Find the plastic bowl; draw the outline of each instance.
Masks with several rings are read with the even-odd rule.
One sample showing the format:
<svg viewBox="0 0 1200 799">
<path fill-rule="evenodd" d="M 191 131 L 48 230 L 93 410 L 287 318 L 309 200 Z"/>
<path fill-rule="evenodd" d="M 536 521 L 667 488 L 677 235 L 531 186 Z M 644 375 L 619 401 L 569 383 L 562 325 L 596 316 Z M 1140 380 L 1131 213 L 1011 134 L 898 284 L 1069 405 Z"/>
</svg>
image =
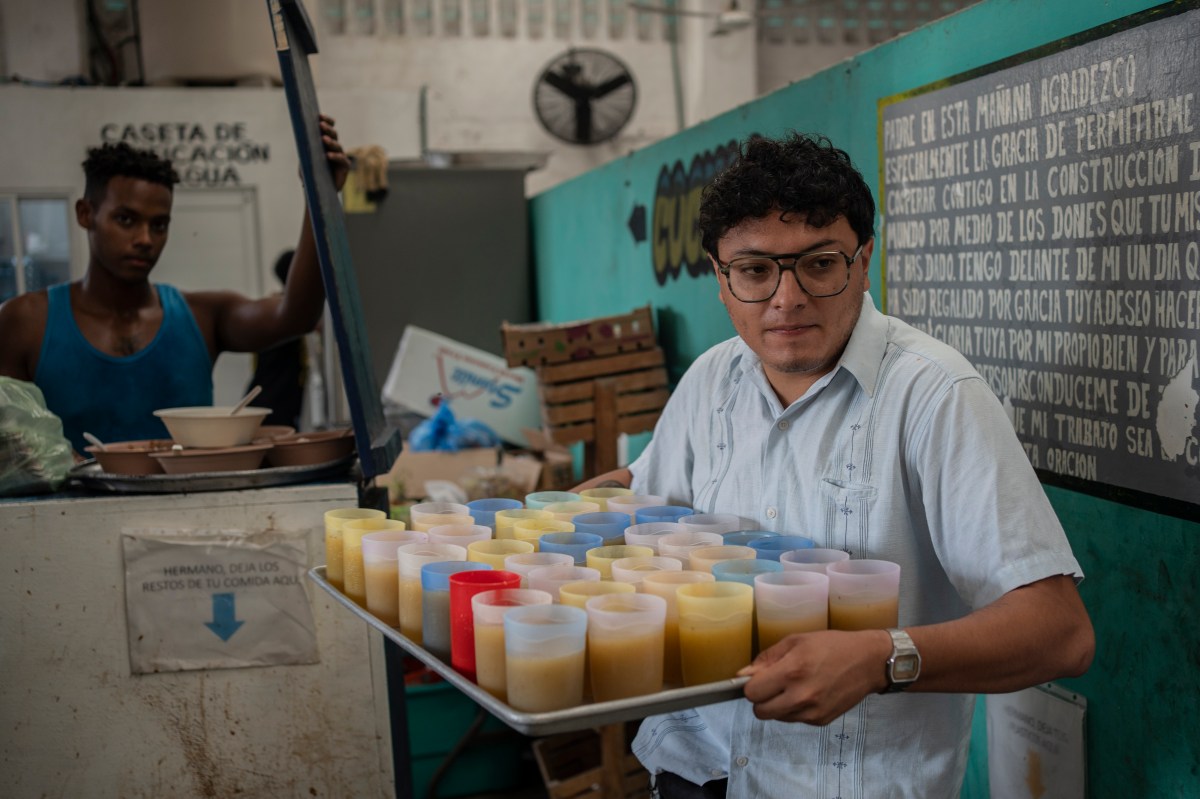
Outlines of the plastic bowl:
<svg viewBox="0 0 1200 799">
<path fill-rule="evenodd" d="M 242 446 L 219 448 L 202 448 L 175 450 L 151 453 L 151 457 L 158 461 L 167 474 L 180 474 L 253 470 L 260 467 L 267 452 L 274 446 L 270 443 L 257 443 Z"/>
<path fill-rule="evenodd" d="M 88 446 L 84 450 L 93 455 L 104 472 L 111 474 L 136 475 L 159 474 L 164 472 L 159 462 L 151 457 L 152 452 L 169 451 L 174 443 L 168 439 L 151 439 L 109 443 L 104 447 Z"/>
<path fill-rule="evenodd" d="M 293 435 L 296 431 L 294 427 L 286 425 L 268 425 L 264 424 L 255 433 L 254 442 L 272 440 Z"/>
<path fill-rule="evenodd" d="M 198 406 L 162 409 L 154 411 L 154 415 L 161 418 L 175 442 L 185 447 L 212 448 L 225 448 L 246 445 L 253 440 L 267 415 L 272 411 L 268 408 L 246 407 L 235 416 L 229 415 L 234 406 Z"/>
<path fill-rule="evenodd" d="M 325 463 L 339 460 L 351 454 L 355 448 L 355 441 L 350 429 L 303 433 L 272 440 L 273 447 L 266 457 L 271 466 L 295 466 Z"/>
</svg>

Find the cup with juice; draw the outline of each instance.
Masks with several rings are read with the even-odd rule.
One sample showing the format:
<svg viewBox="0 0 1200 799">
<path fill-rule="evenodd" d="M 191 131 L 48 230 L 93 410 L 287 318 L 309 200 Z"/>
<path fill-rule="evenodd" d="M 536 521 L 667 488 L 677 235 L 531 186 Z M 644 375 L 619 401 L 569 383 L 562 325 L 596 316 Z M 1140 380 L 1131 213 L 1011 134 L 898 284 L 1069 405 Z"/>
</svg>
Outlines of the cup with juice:
<svg viewBox="0 0 1200 799">
<path fill-rule="evenodd" d="M 693 514 L 680 517 L 677 521 L 689 532 L 708 532 L 723 535 L 744 529 L 741 517 L 733 514 L 707 513 L 693 513 Z"/>
<path fill-rule="evenodd" d="M 598 503 L 581 499 L 579 500 L 551 503 L 541 508 L 549 513 L 556 519 L 562 521 L 571 522 L 576 516 L 598 512 L 602 509 Z"/>
<path fill-rule="evenodd" d="M 598 570 L 576 565 L 560 565 L 543 567 L 532 570 L 528 576 L 529 589 L 545 591 L 551 595 L 554 602 L 560 602 L 560 595 L 559 591 L 562 586 L 578 582 L 600 582 L 600 574 Z"/>
<path fill-rule="evenodd" d="M 779 560 L 785 571 L 807 571 L 826 574 L 828 563 L 850 560 L 849 553 L 842 550 L 826 548 L 811 548 L 789 551 L 781 554 Z"/>
<path fill-rule="evenodd" d="M 552 604 L 552 597 L 546 591 L 527 589 L 496 589 L 481 592 L 471 597 L 474 626 L 476 682 L 482 688 L 503 701 L 507 701 L 507 691 L 503 618 L 512 608 L 530 605 Z"/>
<path fill-rule="evenodd" d="M 663 690 L 663 650 L 666 601 L 661 597 L 649 594 L 616 593 L 592 597 L 584 604 L 588 616 L 587 639 L 588 661 L 593 700 L 604 701 L 654 693 Z"/>
<path fill-rule="evenodd" d="M 540 519 L 553 519 L 552 515 L 542 509 L 521 508 L 497 511 L 494 516 L 495 533 L 494 538 L 499 539 L 510 539 L 514 537 L 513 528 L 516 522 L 525 520 Z"/>
<path fill-rule="evenodd" d="M 367 610 L 391 627 L 399 627 L 398 573 L 397 550 L 401 545 L 424 542 L 426 534 L 402 529 L 404 523 L 392 520 L 376 520 L 381 522 L 386 521 L 400 525 L 400 529 L 384 529 L 367 533 L 362 539 L 362 552 Z"/>
<path fill-rule="evenodd" d="M 682 585 L 676 590 L 679 616 L 679 642 L 682 678 L 685 685 L 697 685 L 735 677 L 737 671 L 751 662 L 752 617 L 754 588 L 739 582 L 714 582 Z"/>
<path fill-rule="evenodd" d="M 825 575 L 802 571 L 760 573 L 755 579 L 755 603 L 759 646 L 763 649 L 769 648 L 790 634 L 828 629 L 828 603 L 829 581 Z"/>
<path fill-rule="evenodd" d="M 756 557 L 755 551 L 749 547 L 726 545 L 699 547 L 689 550 L 688 554 L 690 569 L 698 571 L 706 571 L 711 573 L 714 564 L 729 560 L 750 560 Z"/>
<path fill-rule="evenodd" d="M 651 523 L 635 524 L 627 527 L 624 534 L 624 540 L 625 544 L 651 547 L 656 555 L 659 554 L 659 544 L 662 537 L 679 532 L 689 532 L 682 524 L 671 522 L 649 522 Z"/>
<path fill-rule="evenodd" d="M 648 574 L 665 571 L 679 571 L 683 569 L 682 562 L 674 558 L 658 556 L 638 556 L 614 560 L 611 565 L 611 579 L 616 582 L 624 582 L 633 584 L 635 588 L 639 587 Z"/>
<path fill-rule="evenodd" d="M 607 511 L 628 514 L 632 518 L 640 508 L 665 505 L 667 501 L 666 497 L 646 494 L 629 494 L 610 497 L 607 502 Z"/>
<path fill-rule="evenodd" d="M 690 550 L 706 547 L 723 545 L 723 538 L 720 534 L 705 532 L 686 532 L 672 533 L 658 538 L 658 555 L 678 558 L 686 564 L 690 562 Z"/>
<path fill-rule="evenodd" d="M 662 571 L 646 573 L 638 589 L 643 593 L 652 594 L 662 597 L 667 603 L 664 631 L 664 682 L 669 685 L 681 685 L 683 680 L 680 665 L 677 589 L 682 585 L 714 581 L 714 574 L 685 570 L 677 571 Z"/>
<path fill-rule="evenodd" d="M 524 519 L 515 521 L 512 528 L 512 539 L 520 541 L 526 541 L 532 544 L 535 552 L 540 550 L 540 537 L 546 534 L 553 533 L 574 532 L 574 525 L 570 522 L 552 518 L 547 519 Z"/>
<path fill-rule="evenodd" d="M 603 545 L 603 539 L 597 534 L 576 531 L 574 532 L 550 533 L 543 534 L 539 540 L 539 548 L 541 552 L 547 552 L 562 553 L 571 555 L 576 565 L 584 565 L 586 561 L 586 551 Z"/>
<path fill-rule="evenodd" d="M 507 556 L 504 561 L 504 569 L 518 574 L 521 578 L 521 588 L 528 588 L 528 575 L 536 568 L 560 565 L 574 566 L 574 560 L 570 555 L 563 553 L 534 552 L 530 553 L 519 553 Z"/>
<path fill-rule="evenodd" d="M 363 537 L 369 533 L 379 531 L 405 531 L 405 524 L 397 520 L 374 518 L 348 519 L 342 522 L 343 570 L 343 592 L 359 606 L 366 608 L 366 591 L 363 550 Z"/>
<path fill-rule="evenodd" d="M 324 512 L 325 538 L 326 580 L 341 592 L 344 588 L 343 567 L 342 523 L 349 519 L 387 519 L 387 514 L 382 510 L 366 508 L 339 508 Z"/>
<path fill-rule="evenodd" d="M 579 705 L 583 698 L 587 616 L 583 609 L 561 604 L 551 604 L 512 608 L 504 617 L 508 704 L 515 709 L 528 712 L 543 712 L 564 709 Z"/>
<path fill-rule="evenodd" d="M 467 559 L 471 561 L 486 563 L 496 569 L 504 569 L 504 559 L 513 554 L 524 553 L 531 553 L 535 551 L 533 544 L 527 541 L 521 541 L 510 539 L 495 539 L 473 542 L 467 546 Z"/>
<path fill-rule="evenodd" d="M 613 562 L 624 558 L 653 556 L 654 552 L 648 547 L 625 545 L 613 545 L 600 547 L 590 550 L 586 554 L 586 560 L 588 567 L 600 570 L 602 580 L 611 580 L 611 566 Z"/>
<path fill-rule="evenodd" d="M 494 534 L 489 526 L 474 524 L 449 524 L 434 526 L 428 530 L 429 541 L 433 543 L 443 543 L 454 544 L 465 548 L 476 541 L 490 540 Z"/>
<path fill-rule="evenodd" d="M 426 532 L 432 527 L 449 524 L 473 524 L 475 520 L 471 516 L 469 507 L 460 503 L 438 502 L 427 502 L 414 505 L 409 509 L 411 524 L 411 529 Z"/>
<path fill-rule="evenodd" d="M 421 643 L 424 648 L 447 664 L 451 661 L 450 576 L 463 571 L 491 570 L 487 564 L 465 561 L 438 561 L 423 564 L 420 571 L 422 591 L 421 616 Z"/>
<path fill-rule="evenodd" d="M 900 564 L 882 560 L 862 559 L 838 561 L 826 564 L 826 573 L 829 579 L 829 616 L 831 629 L 843 630 L 887 629 L 898 626 Z"/>
<path fill-rule="evenodd" d="M 473 681 L 476 677 L 474 621 L 471 599 L 476 594 L 495 589 L 515 589 L 520 587 L 520 576 L 510 571 L 485 569 L 476 571 L 464 571 L 450 575 L 450 587 L 449 591 L 450 613 L 451 665 L 459 672 Z"/>
<path fill-rule="evenodd" d="M 600 487 L 582 490 L 579 493 L 583 500 L 597 503 L 601 512 L 608 511 L 607 504 L 609 499 L 616 497 L 623 497 L 632 496 L 633 492 L 631 489 L 619 487 Z"/>
<path fill-rule="evenodd" d="M 424 543 L 402 544 L 397 550 L 400 631 L 403 635 L 418 644 L 422 643 L 422 607 L 423 589 L 421 579 L 421 567 L 428 563 L 443 561 L 466 561 L 466 550 L 456 545 Z"/>
</svg>

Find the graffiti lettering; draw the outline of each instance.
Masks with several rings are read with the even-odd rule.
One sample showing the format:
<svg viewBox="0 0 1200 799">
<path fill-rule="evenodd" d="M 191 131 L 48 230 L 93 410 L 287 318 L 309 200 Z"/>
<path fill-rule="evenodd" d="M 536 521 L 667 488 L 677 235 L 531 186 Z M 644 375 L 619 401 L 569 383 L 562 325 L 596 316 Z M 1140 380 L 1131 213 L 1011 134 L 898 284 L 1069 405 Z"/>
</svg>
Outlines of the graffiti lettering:
<svg viewBox="0 0 1200 799">
<path fill-rule="evenodd" d="M 717 173 L 728 165 L 738 153 L 737 142 L 732 140 L 712 151 L 705 151 L 693 157 L 690 166 L 685 172 L 682 160 L 661 167 L 656 187 L 651 230 L 652 244 L 651 251 L 656 281 L 662 286 L 670 279 L 678 279 L 683 271 L 693 277 L 701 277 L 709 272 L 708 260 L 703 250 L 697 225 L 701 192 Z"/>
</svg>

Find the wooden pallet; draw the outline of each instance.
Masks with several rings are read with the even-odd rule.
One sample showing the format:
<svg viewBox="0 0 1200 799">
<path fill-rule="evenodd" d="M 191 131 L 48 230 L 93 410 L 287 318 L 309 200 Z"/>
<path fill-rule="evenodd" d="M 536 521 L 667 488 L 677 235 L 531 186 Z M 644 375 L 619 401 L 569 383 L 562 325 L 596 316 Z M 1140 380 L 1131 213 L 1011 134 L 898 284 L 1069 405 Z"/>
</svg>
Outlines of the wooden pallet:
<svg viewBox="0 0 1200 799">
<path fill-rule="evenodd" d="M 656 346 L 651 306 L 647 305 L 626 314 L 562 323 L 502 324 L 501 332 L 505 356 L 509 366 L 526 366 L 534 368 L 545 365 L 587 360 L 652 349 Z"/>
<path fill-rule="evenodd" d="M 550 799 L 642 799 L 649 796 L 649 774 L 631 753 L 628 744 L 636 733 L 637 721 L 629 724 L 611 724 L 600 728 L 598 732 L 588 730 L 542 738 L 534 742 L 533 750 Z"/>
<path fill-rule="evenodd" d="M 564 445 L 581 442 L 585 445 L 585 469 L 589 475 L 601 474 L 617 467 L 617 436 L 652 430 L 669 398 L 664 352 L 658 347 L 633 353 L 537 367 L 544 432 L 556 442 Z"/>
</svg>

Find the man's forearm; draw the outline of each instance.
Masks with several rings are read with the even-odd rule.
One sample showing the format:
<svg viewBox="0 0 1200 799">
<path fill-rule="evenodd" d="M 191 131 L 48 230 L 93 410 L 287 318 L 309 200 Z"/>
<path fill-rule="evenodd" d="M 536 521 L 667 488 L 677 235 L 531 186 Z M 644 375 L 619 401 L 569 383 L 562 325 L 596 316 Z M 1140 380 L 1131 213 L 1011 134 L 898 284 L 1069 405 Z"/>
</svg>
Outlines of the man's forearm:
<svg viewBox="0 0 1200 799">
<path fill-rule="evenodd" d="M 632 481 L 632 475 L 629 469 L 621 468 L 597 476 L 574 487 L 572 491 L 576 492 L 592 488 L 607 487 L 618 487 L 629 488 Z"/>
</svg>

